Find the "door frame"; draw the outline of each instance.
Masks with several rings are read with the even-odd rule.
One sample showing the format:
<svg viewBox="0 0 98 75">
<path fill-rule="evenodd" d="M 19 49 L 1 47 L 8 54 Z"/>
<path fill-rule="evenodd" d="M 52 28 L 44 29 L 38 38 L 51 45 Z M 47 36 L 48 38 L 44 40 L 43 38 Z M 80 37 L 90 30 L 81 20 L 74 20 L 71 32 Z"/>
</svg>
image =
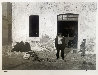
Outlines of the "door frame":
<svg viewBox="0 0 98 75">
<path fill-rule="evenodd" d="M 65 14 L 61 14 L 57 15 L 57 35 L 58 33 L 58 21 L 77 21 L 78 23 L 78 18 L 79 14 L 67 13 Z M 78 26 L 77 29 L 77 47 L 75 48 L 78 48 Z"/>
</svg>

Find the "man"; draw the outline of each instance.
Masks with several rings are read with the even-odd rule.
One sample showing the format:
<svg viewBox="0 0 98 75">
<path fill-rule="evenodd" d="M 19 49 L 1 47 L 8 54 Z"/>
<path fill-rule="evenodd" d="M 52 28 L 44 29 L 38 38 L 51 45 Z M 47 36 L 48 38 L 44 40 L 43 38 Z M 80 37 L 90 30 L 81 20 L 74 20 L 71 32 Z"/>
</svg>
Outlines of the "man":
<svg viewBox="0 0 98 75">
<path fill-rule="evenodd" d="M 61 56 L 64 61 L 64 55 L 65 43 L 65 39 L 60 32 L 59 34 L 58 32 L 58 35 L 55 39 L 55 46 L 57 50 L 57 55 L 56 53 L 57 60 L 59 57 L 59 53 L 61 49 Z"/>
</svg>

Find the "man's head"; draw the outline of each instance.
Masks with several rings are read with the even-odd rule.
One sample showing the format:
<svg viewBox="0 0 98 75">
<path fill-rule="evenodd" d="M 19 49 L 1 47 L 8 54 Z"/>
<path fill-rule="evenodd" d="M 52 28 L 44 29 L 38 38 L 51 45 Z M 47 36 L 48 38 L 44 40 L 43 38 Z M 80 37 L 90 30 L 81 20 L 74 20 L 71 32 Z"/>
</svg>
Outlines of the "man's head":
<svg viewBox="0 0 98 75">
<path fill-rule="evenodd" d="M 59 35 L 61 38 L 62 34 L 63 33 L 58 33 L 58 37 Z"/>
<path fill-rule="evenodd" d="M 86 39 L 83 39 L 83 42 L 86 42 Z"/>
</svg>

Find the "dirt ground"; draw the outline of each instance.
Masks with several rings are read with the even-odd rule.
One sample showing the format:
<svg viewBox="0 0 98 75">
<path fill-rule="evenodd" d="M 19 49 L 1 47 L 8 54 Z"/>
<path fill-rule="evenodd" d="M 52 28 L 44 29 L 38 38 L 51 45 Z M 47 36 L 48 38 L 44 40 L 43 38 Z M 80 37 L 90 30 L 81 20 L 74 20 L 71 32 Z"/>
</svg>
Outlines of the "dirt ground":
<svg viewBox="0 0 98 75">
<path fill-rule="evenodd" d="M 23 59 L 24 52 L 10 52 L 11 48 L 10 46 L 3 46 L 2 57 L 2 69 L 5 70 L 96 70 L 96 55 L 94 54 L 89 54 L 84 57 L 81 57 L 81 55 L 77 53 L 71 53 L 71 52 L 66 56 L 64 60 L 61 59 L 61 58 L 57 60 L 56 57 L 56 53 L 55 49 L 54 51 L 43 50 L 45 51 L 36 51 L 37 54 L 39 58 L 43 59 L 44 60 L 40 61 L 35 60 L 37 61 L 32 61 L 32 58 L 31 58 L 28 60 Z"/>
</svg>

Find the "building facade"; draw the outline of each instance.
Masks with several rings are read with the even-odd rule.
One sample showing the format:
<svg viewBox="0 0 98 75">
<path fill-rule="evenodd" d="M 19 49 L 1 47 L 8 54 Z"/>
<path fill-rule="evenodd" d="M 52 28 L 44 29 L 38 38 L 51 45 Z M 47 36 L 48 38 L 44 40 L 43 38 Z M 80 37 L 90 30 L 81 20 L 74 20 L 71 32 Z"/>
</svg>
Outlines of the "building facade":
<svg viewBox="0 0 98 75">
<path fill-rule="evenodd" d="M 78 3 L 72 2 L 12 2 L 12 45 L 15 45 L 17 41 L 18 42 L 22 42 L 21 41 L 25 42 L 29 42 L 33 50 L 33 45 L 38 43 L 45 44 L 50 42 L 50 40 L 53 46 L 54 44 L 54 40 L 58 32 L 58 28 L 61 28 L 59 27 L 58 26 L 58 15 L 64 14 L 62 15 L 71 14 L 78 14 L 76 21 L 77 21 L 77 27 L 75 27 L 77 31 L 75 32 L 79 33 L 77 35 L 77 49 L 79 49 L 82 41 L 84 40 L 82 39 L 86 39 L 86 46 L 89 51 L 94 53 L 95 52 L 96 42 L 96 17 L 97 7 L 97 3 L 93 2 L 76 2 Z M 30 36 L 30 16 L 33 16 L 31 15 L 36 15 L 40 18 L 38 18 L 38 23 L 37 32 L 36 34 L 36 29 L 33 31 L 35 31 L 35 35 L 33 36 Z M 73 19 L 71 18 L 71 20 L 75 20 Z M 39 36 L 34 36 L 36 35 L 38 35 Z M 34 22 L 33 26 L 35 24 Z M 76 23 L 71 23 L 74 24 Z M 69 36 L 68 34 L 67 37 Z"/>
</svg>

